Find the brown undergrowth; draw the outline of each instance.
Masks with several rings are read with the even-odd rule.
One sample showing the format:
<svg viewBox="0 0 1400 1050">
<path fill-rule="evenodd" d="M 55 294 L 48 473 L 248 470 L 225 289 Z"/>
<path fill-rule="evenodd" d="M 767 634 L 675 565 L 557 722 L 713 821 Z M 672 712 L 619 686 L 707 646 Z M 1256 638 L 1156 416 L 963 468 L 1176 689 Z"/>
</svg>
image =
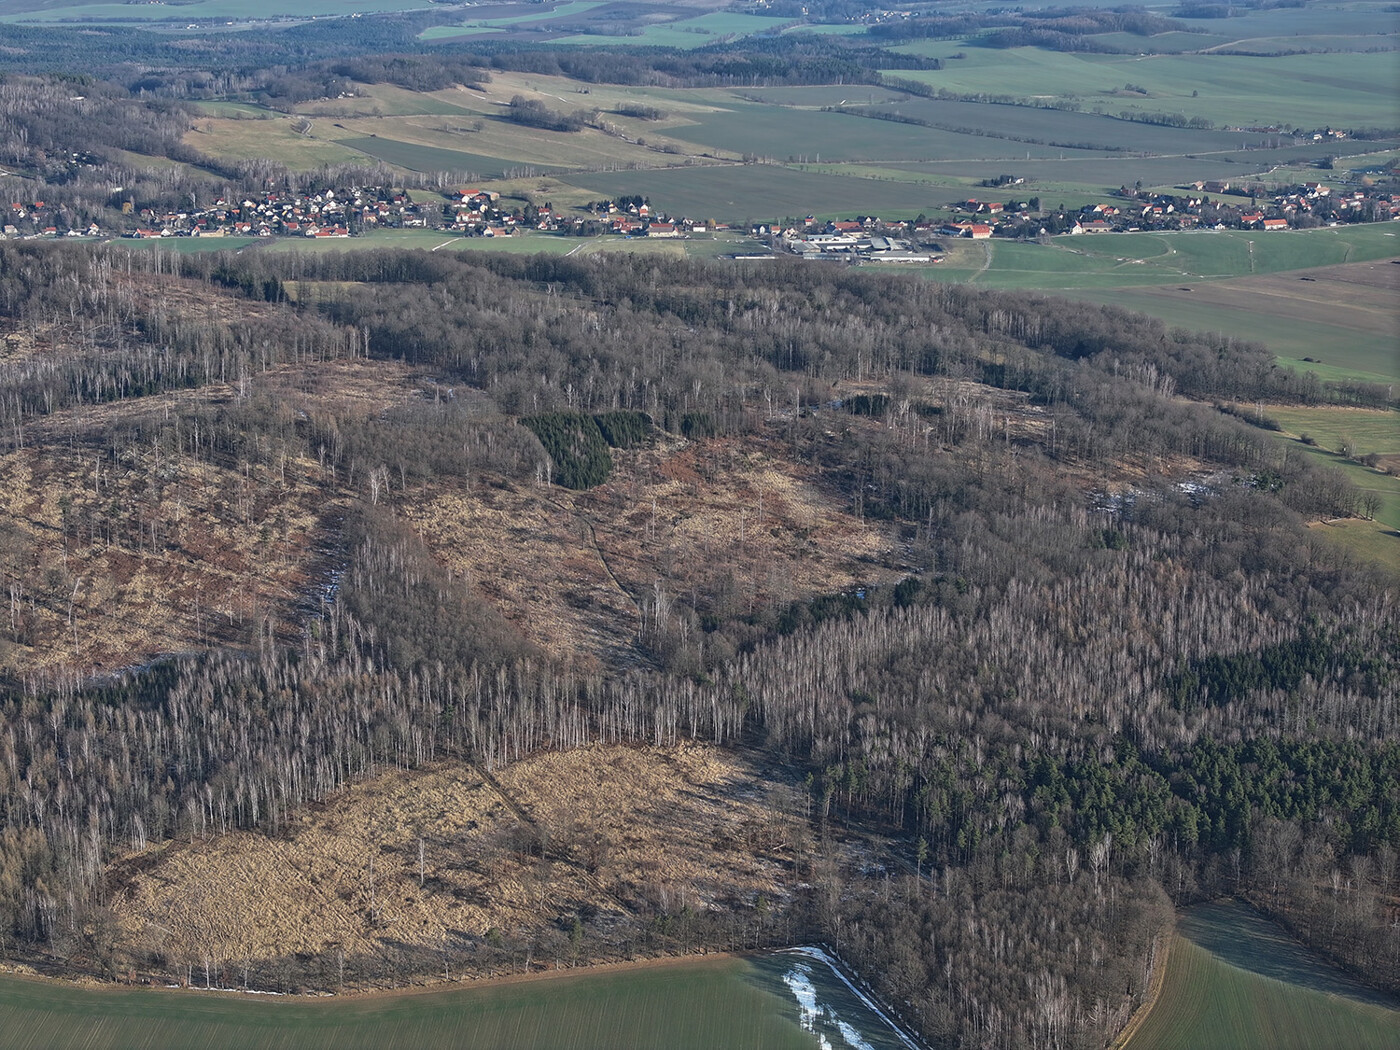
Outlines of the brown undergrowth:
<svg viewBox="0 0 1400 1050">
<path fill-rule="evenodd" d="M 409 399 L 414 393 L 407 371 L 395 363 L 333 361 L 310 366 L 280 367 L 242 386 L 227 384 L 57 412 L 27 427 L 25 446 L 0 455 L 0 571 L 5 587 L 7 640 L 0 640 L 0 667 L 15 674 L 64 667 L 95 674 L 125 668 L 164 654 L 251 643 L 259 627 L 285 638 L 296 636 L 299 610 L 335 558 L 333 530 L 354 490 L 314 458 L 296 452 L 250 459 L 185 455 L 167 443 L 141 442 L 128 436 L 144 422 L 169 420 L 191 410 L 224 407 L 256 394 L 290 412 L 367 416 Z"/>
<path fill-rule="evenodd" d="M 645 618 L 655 616 L 655 606 L 682 595 L 699 603 L 723 602 L 722 613 L 739 614 L 893 576 L 883 562 L 894 542 L 881 524 L 863 521 L 845 507 L 845 499 L 810 466 L 796 461 L 776 437 L 762 435 L 691 442 L 663 435 L 643 450 L 613 453 L 617 465 L 608 483 L 583 493 L 527 481 L 485 478 L 463 491 L 459 489 L 404 493 L 395 506 L 454 571 L 465 576 L 527 636 L 554 655 L 582 665 L 630 666 L 643 661 L 635 643 Z"/>
<path fill-rule="evenodd" d="M 405 945 L 431 951 L 447 941 L 506 935 L 519 940 L 585 915 L 593 929 L 665 912 L 719 910 L 787 897 L 794 882 L 794 858 L 805 848 L 793 790 L 750 757 L 693 743 L 666 750 L 598 745 L 567 753 L 540 753 L 493 775 L 461 761 L 446 761 L 418 771 L 385 771 L 298 815 L 282 837 L 242 831 L 159 846 L 120 859 L 108 873 L 116 952 L 138 967 L 237 966 L 242 959 L 325 956 L 375 957 Z"/>
</svg>

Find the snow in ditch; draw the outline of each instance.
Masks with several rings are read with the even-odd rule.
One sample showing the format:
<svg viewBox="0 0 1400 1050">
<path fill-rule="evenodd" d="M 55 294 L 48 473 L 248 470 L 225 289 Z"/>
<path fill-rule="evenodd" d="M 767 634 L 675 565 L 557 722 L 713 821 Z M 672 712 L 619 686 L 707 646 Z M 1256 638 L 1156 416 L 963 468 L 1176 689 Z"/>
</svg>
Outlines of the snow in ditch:
<svg viewBox="0 0 1400 1050">
<path fill-rule="evenodd" d="M 825 1036 L 815 1032 L 817 1021 L 824 1016 L 839 1033 L 843 1041 L 850 1050 L 874 1050 L 873 1046 L 863 1038 L 855 1027 L 838 1017 L 836 1011 L 830 1005 L 818 1003 L 816 987 L 812 980 L 812 969 L 806 962 L 795 962 L 783 979 L 797 1000 L 802 1028 L 819 1035 L 821 1050 L 831 1050 L 831 1045 Z M 782 950 L 784 954 L 796 955 L 823 964 L 874 1014 L 880 1018 L 909 1050 L 920 1050 L 920 1046 L 899 1027 L 873 999 L 852 982 L 827 952 L 813 945 Z"/>
<path fill-rule="evenodd" d="M 826 1035 L 817 1031 L 817 1023 L 824 1015 L 839 1032 L 846 1046 L 853 1050 L 875 1050 L 852 1025 L 839 1018 L 834 1008 L 829 1005 L 818 1003 L 816 987 L 811 978 L 811 968 L 805 963 L 796 963 L 783 977 L 784 982 L 792 993 L 799 1007 L 799 1022 L 802 1028 L 818 1036 L 820 1050 L 835 1050 Z"/>
<path fill-rule="evenodd" d="M 846 1022 L 833 1017 L 842 1037 L 852 1050 L 874 1050 L 873 1046 L 862 1038 L 855 1028 Z"/>
<path fill-rule="evenodd" d="M 815 1031 L 816 1020 L 825 1008 L 817 1006 L 815 985 L 811 982 L 811 972 L 808 966 L 798 963 L 783 976 L 784 982 L 792 992 L 798 1004 L 800 1025 L 806 1030 Z"/>
</svg>

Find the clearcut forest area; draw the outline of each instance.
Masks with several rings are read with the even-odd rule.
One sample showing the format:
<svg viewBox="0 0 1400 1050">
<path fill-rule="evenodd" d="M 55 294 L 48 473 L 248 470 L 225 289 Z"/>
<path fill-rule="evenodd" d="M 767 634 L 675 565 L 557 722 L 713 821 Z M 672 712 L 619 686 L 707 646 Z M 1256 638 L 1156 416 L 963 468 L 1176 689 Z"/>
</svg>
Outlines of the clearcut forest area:
<svg viewBox="0 0 1400 1050">
<path fill-rule="evenodd" d="M 716 1046 L 1014 1050 L 1391 1046 L 1400 1027 L 1400 606 L 1400 197 L 1396 11 L 1371 0 L 883 9 L 871 0 L 304 5 L 0 2 L 0 595 L 0 1046 Z"/>
</svg>

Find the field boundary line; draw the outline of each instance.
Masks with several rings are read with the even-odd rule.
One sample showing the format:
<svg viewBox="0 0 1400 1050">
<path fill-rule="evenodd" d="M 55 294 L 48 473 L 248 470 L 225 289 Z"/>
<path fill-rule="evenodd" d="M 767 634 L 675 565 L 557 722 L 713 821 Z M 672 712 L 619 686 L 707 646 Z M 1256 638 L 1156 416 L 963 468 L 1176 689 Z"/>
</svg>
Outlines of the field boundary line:
<svg viewBox="0 0 1400 1050">
<path fill-rule="evenodd" d="M 1111 1045 L 1111 1050 L 1125 1050 L 1144 1023 L 1159 999 L 1165 980 L 1169 959 L 1178 936 L 1174 922 L 1172 928 L 1166 932 L 1160 959 L 1156 961 L 1150 981 L 1148 993 L 1142 1004 L 1134 1013 Z"/>
</svg>

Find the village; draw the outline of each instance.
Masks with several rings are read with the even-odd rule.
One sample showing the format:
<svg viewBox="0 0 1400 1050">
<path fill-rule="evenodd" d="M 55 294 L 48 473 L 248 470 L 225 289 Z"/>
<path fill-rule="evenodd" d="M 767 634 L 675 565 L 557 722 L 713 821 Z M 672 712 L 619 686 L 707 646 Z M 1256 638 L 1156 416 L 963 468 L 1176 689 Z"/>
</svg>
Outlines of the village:
<svg viewBox="0 0 1400 1050">
<path fill-rule="evenodd" d="M 1400 219 L 1400 204 L 1389 191 L 1367 184 L 1337 189 L 1312 181 L 1285 187 L 1198 181 L 1170 194 L 1123 186 L 1112 193 L 1119 203 L 1094 203 L 1076 210 L 1043 209 L 1040 197 L 957 200 L 946 205 L 947 218 L 882 219 L 871 214 L 827 221 L 813 216 L 743 224 L 742 231 L 778 252 L 805 259 L 857 263 L 938 263 L 938 238 L 1022 239 L 1128 232 L 1237 229 L 1271 231 Z M 578 237 L 610 236 L 679 239 L 731 230 L 731 225 L 711 219 L 669 215 L 640 195 L 593 202 L 568 214 L 550 204 L 521 203 L 488 189 L 468 188 L 415 198 L 406 190 L 382 187 L 341 187 L 314 193 L 270 192 L 237 200 L 217 198 L 208 207 L 162 213 L 124 201 L 116 229 L 104 229 L 96 222 L 68 222 L 65 208 L 37 202 L 10 204 L 1 233 L 4 239 L 75 237 L 93 238 L 250 237 L 350 238 L 381 229 L 429 229 L 460 236 L 498 238 L 531 233 Z M 993 188 L 1024 185 L 1023 179 L 1004 174 L 982 182 Z"/>
</svg>

